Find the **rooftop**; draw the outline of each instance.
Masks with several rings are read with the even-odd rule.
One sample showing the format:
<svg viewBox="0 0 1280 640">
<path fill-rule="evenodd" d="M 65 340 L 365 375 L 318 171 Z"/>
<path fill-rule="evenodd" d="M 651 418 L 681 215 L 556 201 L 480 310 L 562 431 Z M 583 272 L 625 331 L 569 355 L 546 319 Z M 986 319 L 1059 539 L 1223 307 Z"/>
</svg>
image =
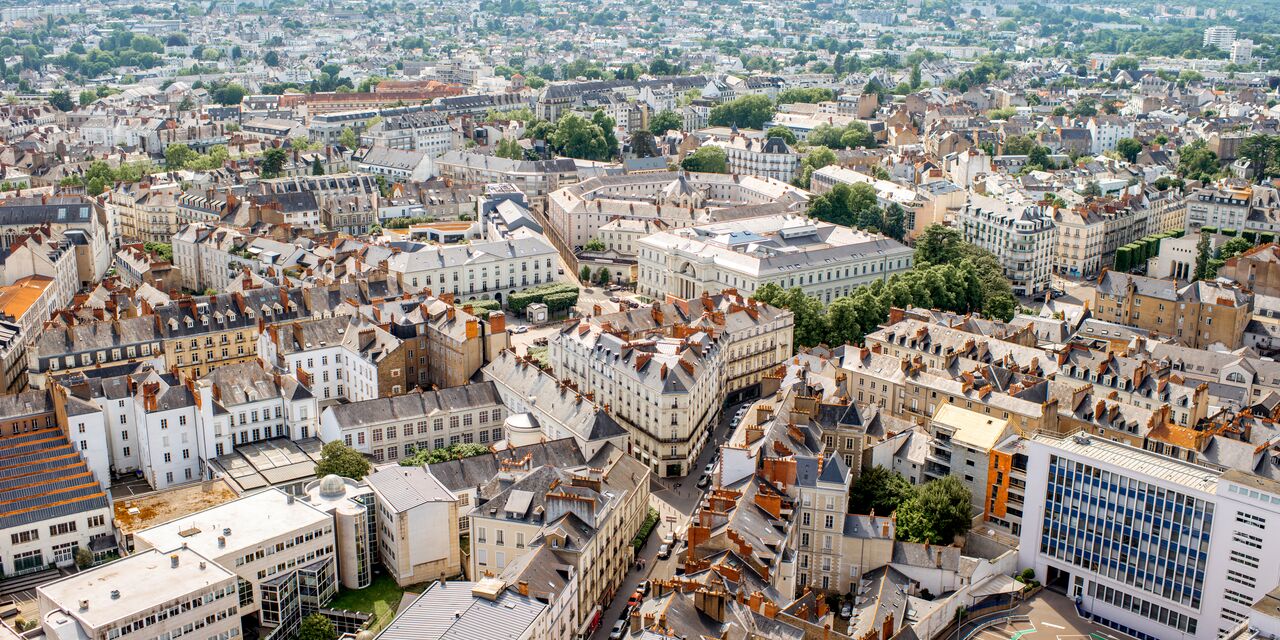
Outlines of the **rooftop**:
<svg viewBox="0 0 1280 640">
<path fill-rule="evenodd" d="M 1079 433 L 1072 436 L 1062 437 L 1038 433 L 1031 438 L 1033 442 L 1050 447 L 1081 461 L 1096 460 L 1162 481 L 1179 484 L 1187 488 L 1214 494 L 1220 475 L 1218 471 L 1157 454 L 1138 448 L 1098 438 L 1083 436 Z"/>
<path fill-rule="evenodd" d="M 279 489 L 263 491 L 135 533 L 135 539 L 150 548 L 175 549 L 185 545 L 201 554 L 215 559 L 255 545 L 330 521 L 330 516 L 303 501 L 296 500 Z M 226 537 L 226 547 L 220 548 L 218 544 L 218 537 Z M 228 536 L 226 529 L 232 530 Z"/>
</svg>

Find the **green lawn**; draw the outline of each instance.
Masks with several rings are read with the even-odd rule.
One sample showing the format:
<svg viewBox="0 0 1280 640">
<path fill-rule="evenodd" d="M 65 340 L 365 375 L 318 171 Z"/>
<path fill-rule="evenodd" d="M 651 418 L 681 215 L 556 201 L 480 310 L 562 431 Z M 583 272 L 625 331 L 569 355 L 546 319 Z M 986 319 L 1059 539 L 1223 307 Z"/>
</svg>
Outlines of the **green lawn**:
<svg viewBox="0 0 1280 640">
<path fill-rule="evenodd" d="M 375 619 L 369 628 L 375 632 L 386 626 L 393 618 L 402 596 L 405 590 L 399 587 L 393 578 L 386 574 L 382 574 L 375 577 L 369 587 L 357 590 L 342 589 L 328 606 L 333 609 L 359 611 L 373 614 Z"/>
</svg>

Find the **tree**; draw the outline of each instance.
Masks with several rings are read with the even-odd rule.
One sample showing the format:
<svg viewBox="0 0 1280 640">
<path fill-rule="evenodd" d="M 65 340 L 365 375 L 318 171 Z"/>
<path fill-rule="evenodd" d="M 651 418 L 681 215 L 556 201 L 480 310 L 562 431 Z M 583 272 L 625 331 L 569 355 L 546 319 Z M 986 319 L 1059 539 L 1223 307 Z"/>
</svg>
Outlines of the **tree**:
<svg viewBox="0 0 1280 640">
<path fill-rule="evenodd" d="M 230 83 L 214 90 L 211 97 L 219 104 L 227 106 L 240 104 L 247 92 L 244 87 L 236 83 Z"/>
<path fill-rule="evenodd" d="M 584 284 L 590 284 L 591 280 L 592 273 L 590 265 L 583 264 L 579 272 L 579 281 Z"/>
<path fill-rule="evenodd" d="M 78 547 L 74 555 L 74 558 L 77 568 L 83 570 L 92 566 L 95 560 L 93 552 L 86 547 Z"/>
<path fill-rule="evenodd" d="M 1197 140 L 1180 149 L 1178 165 L 1176 171 L 1179 176 L 1184 179 L 1205 182 L 1213 180 L 1219 171 L 1219 160 L 1216 154 L 1207 147 L 1207 143 L 1203 140 Z"/>
<path fill-rule="evenodd" d="M 892 202 L 885 210 L 885 223 L 883 232 L 890 237 L 900 242 L 904 242 L 906 231 L 905 227 L 906 219 L 906 213 L 902 206 L 896 202 Z"/>
<path fill-rule="evenodd" d="M 660 136 L 671 130 L 680 131 L 683 126 L 683 122 L 680 116 L 672 110 L 663 110 L 651 118 L 650 117 L 648 129 L 656 136 Z"/>
<path fill-rule="evenodd" d="M 359 145 L 358 137 L 354 130 L 348 126 L 342 129 L 339 135 L 338 144 L 347 149 L 356 149 Z"/>
<path fill-rule="evenodd" d="M 1131 163 L 1136 162 L 1138 155 L 1142 152 L 1143 146 L 1140 142 L 1132 138 L 1122 138 L 1116 142 L 1116 151 L 1127 161 Z"/>
<path fill-rule="evenodd" d="M 199 154 L 184 144 L 171 144 L 165 148 L 164 152 L 166 169 L 173 170 L 179 170 L 184 168 L 191 162 L 196 159 Z"/>
<path fill-rule="evenodd" d="M 87 106 L 97 99 L 98 97 L 95 91 L 89 90 L 82 90 L 79 95 L 79 102 L 80 106 Z"/>
<path fill-rule="evenodd" d="M 662 154 L 658 148 L 653 134 L 646 130 L 642 129 L 633 133 L 630 140 L 630 148 L 633 155 L 638 158 L 643 158 L 660 157 Z"/>
<path fill-rule="evenodd" d="M 612 159 L 616 151 L 616 139 L 612 131 L 612 119 L 597 111 L 600 117 L 598 122 L 595 114 L 590 121 L 572 113 L 567 113 L 561 117 L 548 137 L 547 142 L 560 154 L 572 158 L 603 161 Z M 607 134 L 599 124 L 608 123 L 611 129 Z"/>
<path fill-rule="evenodd" d="M 339 440 L 333 440 L 323 446 L 321 452 L 321 460 L 316 466 L 316 477 L 323 477 L 331 474 L 355 480 L 360 480 L 371 470 L 371 464 L 362 454 L 348 446 Z"/>
<path fill-rule="evenodd" d="M 948 476 L 929 482 L 919 488 L 912 497 L 903 502 L 897 511 L 897 534 L 900 539 L 912 542 L 951 545 L 957 537 L 970 529 L 972 517 L 971 492 L 954 476 Z"/>
<path fill-rule="evenodd" d="M 331 621 L 325 616 L 319 613 L 315 613 L 308 616 L 302 620 L 298 634 L 298 640 L 335 640 L 338 635 Z"/>
<path fill-rule="evenodd" d="M 263 60 L 264 64 L 271 67 L 276 67 L 280 66 L 280 61 L 279 54 L 275 51 L 269 51 L 264 55 Z"/>
<path fill-rule="evenodd" d="M 585 251 L 595 252 L 606 251 L 606 244 L 598 238 L 593 237 L 582 246 Z"/>
<path fill-rule="evenodd" d="M 728 173 L 726 153 L 723 148 L 713 145 L 701 146 L 692 153 L 686 156 L 680 166 L 685 170 L 691 172 L 718 173 Z"/>
<path fill-rule="evenodd" d="M 72 111 L 76 106 L 67 91 L 55 90 L 49 94 L 48 101 L 50 105 L 59 110 L 65 112 Z"/>
<path fill-rule="evenodd" d="M 1213 263 L 1213 255 L 1210 240 L 1210 234 L 1206 233 L 1202 231 L 1196 247 L 1197 256 L 1193 273 L 1193 280 L 1196 281 L 1210 279 L 1216 275 L 1216 269 Z"/>
<path fill-rule="evenodd" d="M 769 139 L 775 137 L 783 139 L 788 145 L 794 145 L 797 143 L 797 139 L 793 131 L 785 126 L 776 125 L 766 130 L 766 135 Z"/>
<path fill-rule="evenodd" d="M 901 504 L 913 495 L 914 489 L 901 474 L 882 466 L 877 465 L 863 471 L 851 488 L 850 495 L 849 512 L 856 514 L 874 514 L 888 516 L 897 510 Z"/>
<path fill-rule="evenodd" d="M 1002 150 L 1004 154 L 1013 155 L 1026 155 L 1037 146 L 1035 141 L 1030 137 L 1026 135 L 1019 135 L 1017 136 L 1012 136 L 1005 140 Z"/>
<path fill-rule="evenodd" d="M 836 163 L 838 160 L 834 152 L 825 147 L 819 146 L 812 148 L 802 161 L 800 172 L 795 181 L 797 185 L 807 189 L 810 185 L 812 174 L 819 169 Z"/>
<path fill-rule="evenodd" d="M 811 88 L 793 88 L 784 90 L 778 95 L 777 104 L 802 103 L 816 103 L 834 100 L 834 92 L 829 89 L 813 87 Z"/>
<path fill-rule="evenodd" d="M 1250 173 L 1254 178 L 1263 179 L 1280 173 L 1280 142 L 1280 138 L 1261 134 L 1249 136 L 1241 142 L 1238 153 L 1239 156 L 1248 160 Z"/>
<path fill-rule="evenodd" d="M 1226 241 L 1218 248 L 1217 259 L 1218 263 L 1224 263 L 1228 260 L 1241 254 L 1255 246 L 1254 242 L 1242 236 L 1233 237 Z M 1216 268 L 1214 274 L 1216 277 Z"/>
<path fill-rule="evenodd" d="M 509 138 L 503 138 L 495 145 L 494 154 L 496 156 L 513 160 L 522 160 L 524 157 L 524 150 L 517 140 Z"/>
<path fill-rule="evenodd" d="M 774 114 L 774 105 L 768 97 L 763 95 L 747 95 L 717 106 L 712 109 L 709 116 L 709 124 L 716 126 L 734 126 L 739 128 L 762 129 L 764 125 Z"/>
<path fill-rule="evenodd" d="M 263 155 L 261 165 L 261 176 L 264 178 L 272 178 L 279 177 L 287 161 L 287 154 L 283 149 L 277 148 L 273 148 L 267 150 Z"/>
<path fill-rule="evenodd" d="M 320 176 L 325 174 L 324 166 L 321 160 L 319 154 L 313 159 L 312 166 L 312 176 Z"/>
<path fill-rule="evenodd" d="M 616 156 L 619 144 L 616 134 L 616 123 L 614 119 L 610 117 L 602 110 L 598 110 L 593 113 L 591 121 L 593 125 L 599 128 L 602 135 L 605 148 L 605 157 L 600 158 L 604 160 L 611 160 Z"/>
<path fill-rule="evenodd" d="M 607 266 L 600 266 L 596 272 L 595 277 L 595 281 L 597 285 L 602 286 L 608 285 L 613 276 Z"/>
</svg>

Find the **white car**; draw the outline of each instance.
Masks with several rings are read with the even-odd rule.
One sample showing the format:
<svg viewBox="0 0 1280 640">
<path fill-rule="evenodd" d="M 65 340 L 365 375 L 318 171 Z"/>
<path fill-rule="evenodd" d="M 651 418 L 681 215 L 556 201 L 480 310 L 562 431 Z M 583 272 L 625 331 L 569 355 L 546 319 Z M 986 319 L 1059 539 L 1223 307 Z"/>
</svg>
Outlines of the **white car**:
<svg viewBox="0 0 1280 640">
<path fill-rule="evenodd" d="M 519 334 L 526 333 L 530 328 L 526 325 L 517 325 L 511 329 L 511 333 L 515 334 Z"/>
<path fill-rule="evenodd" d="M 609 640 L 620 640 L 626 633 L 628 626 L 627 621 L 621 620 L 616 621 L 610 632 Z"/>
<path fill-rule="evenodd" d="M 708 475 L 712 473 L 715 467 L 716 463 L 712 461 L 705 466 L 704 471 Z"/>
</svg>

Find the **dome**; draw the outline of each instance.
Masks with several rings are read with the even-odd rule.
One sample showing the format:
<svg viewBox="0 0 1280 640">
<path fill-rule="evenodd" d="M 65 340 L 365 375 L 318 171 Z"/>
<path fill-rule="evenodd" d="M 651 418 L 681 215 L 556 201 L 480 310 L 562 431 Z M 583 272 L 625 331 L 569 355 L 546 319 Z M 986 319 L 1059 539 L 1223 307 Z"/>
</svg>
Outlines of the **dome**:
<svg viewBox="0 0 1280 640">
<path fill-rule="evenodd" d="M 364 629 L 356 633 L 355 640 L 373 640 L 374 635 L 370 630 Z"/>
<path fill-rule="evenodd" d="M 334 474 L 330 474 L 321 479 L 319 486 L 319 492 L 321 497 L 337 497 L 345 495 L 346 491 L 346 487 L 344 479 Z"/>
</svg>

